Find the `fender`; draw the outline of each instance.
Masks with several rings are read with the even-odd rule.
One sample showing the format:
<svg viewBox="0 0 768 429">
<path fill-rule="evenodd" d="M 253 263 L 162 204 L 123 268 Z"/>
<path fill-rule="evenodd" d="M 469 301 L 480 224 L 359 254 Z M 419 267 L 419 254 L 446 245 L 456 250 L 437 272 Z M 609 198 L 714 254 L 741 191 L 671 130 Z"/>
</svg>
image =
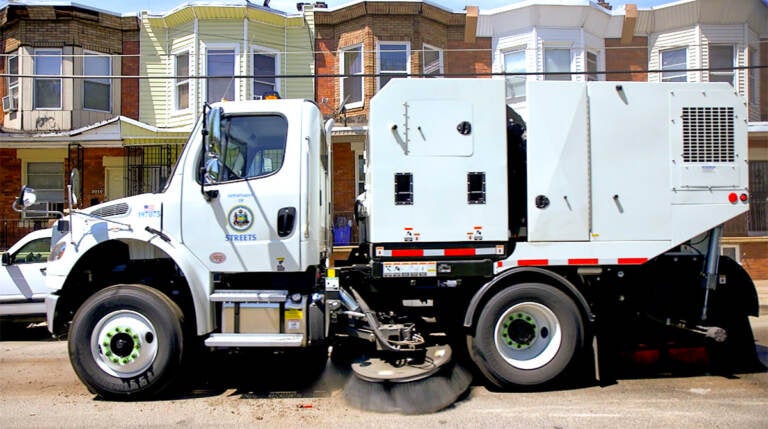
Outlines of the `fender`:
<svg viewBox="0 0 768 429">
<path fill-rule="evenodd" d="M 472 298 L 465 314 L 464 325 L 465 328 L 471 328 L 474 323 L 476 313 L 480 304 L 486 300 L 486 295 L 495 291 L 503 287 L 505 283 L 510 277 L 524 275 L 532 275 L 539 278 L 546 277 L 550 280 L 548 283 L 565 289 L 575 299 L 590 322 L 594 322 L 595 318 L 588 303 L 584 297 L 574 285 L 562 276 L 551 271 L 536 267 L 518 267 L 507 270 L 501 273 L 489 282 L 485 284 L 476 292 Z"/>
<path fill-rule="evenodd" d="M 85 234 L 79 244 L 68 243 L 67 247 L 75 250 L 67 250 L 59 259 L 48 263 L 49 269 L 47 279 L 48 286 L 55 290 L 60 290 L 75 265 L 93 248 L 106 242 L 115 241 L 127 244 L 133 260 L 137 252 L 148 253 L 152 248 L 161 251 L 172 261 L 176 264 L 187 281 L 194 307 L 197 333 L 201 335 L 213 331 L 214 312 L 208 298 L 210 294 L 210 273 L 204 268 L 204 264 L 184 245 L 171 236 L 153 234 L 142 229 L 131 230 L 104 231 L 104 233 L 95 233 Z M 52 319 L 58 299 L 50 299 L 48 305 L 49 321 Z M 98 225 L 108 222 L 99 222 L 90 225 L 92 230 L 104 230 L 103 226 Z M 70 240 L 70 236 L 65 236 L 60 242 Z"/>
</svg>

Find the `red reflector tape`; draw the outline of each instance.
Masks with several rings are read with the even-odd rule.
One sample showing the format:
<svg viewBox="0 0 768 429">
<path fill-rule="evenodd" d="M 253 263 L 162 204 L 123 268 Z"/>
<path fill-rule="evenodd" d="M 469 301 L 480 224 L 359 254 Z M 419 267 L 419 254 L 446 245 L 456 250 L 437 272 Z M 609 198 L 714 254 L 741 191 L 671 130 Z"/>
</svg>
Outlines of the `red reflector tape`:
<svg viewBox="0 0 768 429">
<path fill-rule="evenodd" d="M 623 264 L 642 264 L 648 261 L 648 259 L 646 258 L 618 258 L 618 264 L 622 265 Z"/>
<path fill-rule="evenodd" d="M 392 257 L 419 257 L 423 256 L 423 250 L 421 249 L 401 249 L 399 250 L 392 250 Z"/>
<path fill-rule="evenodd" d="M 472 256 L 476 255 L 476 252 L 474 248 L 456 248 L 452 249 L 445 249 L 444 252 L 444 256 Z"/>
<path fill-rule="evenodd" d="M 528 260 L 518 260 L 518 265 L 521 266 L 542 266 L 550 264 L 548 259 L 530 259 Z"/>
<path fill-rule="evenodd" d="M 571 265 L 598 265 L 599 263 L 598 259 L 596 258 L 575 258 L 571 259 L 568 259 L 568 264 Z"/>
</svg>

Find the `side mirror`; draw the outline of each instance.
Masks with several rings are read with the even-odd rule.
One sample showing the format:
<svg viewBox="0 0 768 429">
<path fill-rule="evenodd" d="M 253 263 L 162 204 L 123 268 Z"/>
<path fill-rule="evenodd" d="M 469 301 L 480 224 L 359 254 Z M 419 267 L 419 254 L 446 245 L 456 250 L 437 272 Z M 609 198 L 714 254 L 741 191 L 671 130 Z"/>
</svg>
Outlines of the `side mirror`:
<svg viewBox="0 0 768 429">
<path fill-rule="evenodd" d="M 15 211 L 21 211 L 27 208 L 36 203 L 37 199 L 35 190 L 26 186 L 23 186 L 18 197 L 14 202 L 13 207 Z"/>
<path fill-rule="evenodd" d="M 11 264 L 11 258 L 9 253 L 7 252 L 6 252 L 2 254 L 2 265 L 6 266 Z"/>
<path fill-rule="evenodd" d="M 78 203 L 77 197 L 81 192 L 81 184 L 79 171 L 77 168 L 73 168 L 70 175 L 70 185 L 69 189 L 70 203 L 70 209 L 73 209 Z"/>
</svg>

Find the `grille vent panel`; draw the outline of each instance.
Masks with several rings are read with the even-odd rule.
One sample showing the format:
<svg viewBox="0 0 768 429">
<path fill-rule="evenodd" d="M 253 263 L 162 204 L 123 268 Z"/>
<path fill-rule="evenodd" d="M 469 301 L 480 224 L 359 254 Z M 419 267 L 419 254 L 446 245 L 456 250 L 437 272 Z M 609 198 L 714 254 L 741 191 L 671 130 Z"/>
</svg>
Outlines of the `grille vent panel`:
<svg viewBox="0 0 768 429">
<path fill-rule="evenodd" d="M 120 203 L 116 204 L 103 207 L 97 209 L 92 212 L 93 215 L 103 217 L 107 217 L 121 215 L 128 213 L 129 207 L 127 203 Z"/>
<path fill-rule="evenodd" d="M 683 133 L 683 161 L 689 163 L 719 163 L 734 162 L 734 107 L 682 107 Z"/>
</svg>

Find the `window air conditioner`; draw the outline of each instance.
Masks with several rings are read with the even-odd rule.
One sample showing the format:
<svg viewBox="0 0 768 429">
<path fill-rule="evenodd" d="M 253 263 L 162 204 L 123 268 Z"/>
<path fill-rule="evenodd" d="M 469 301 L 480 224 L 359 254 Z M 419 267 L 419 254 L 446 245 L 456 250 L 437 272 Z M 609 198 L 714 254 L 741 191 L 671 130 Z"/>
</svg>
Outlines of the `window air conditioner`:
<svg viewBox="0 0 768 429">
<path fill-rule="evenodd" d="M 17 98 L 9 95 L 2 97 L 2 106 L 4 111 L 7 112 L 16 111 L 17 109 Z"/>
</svg>

